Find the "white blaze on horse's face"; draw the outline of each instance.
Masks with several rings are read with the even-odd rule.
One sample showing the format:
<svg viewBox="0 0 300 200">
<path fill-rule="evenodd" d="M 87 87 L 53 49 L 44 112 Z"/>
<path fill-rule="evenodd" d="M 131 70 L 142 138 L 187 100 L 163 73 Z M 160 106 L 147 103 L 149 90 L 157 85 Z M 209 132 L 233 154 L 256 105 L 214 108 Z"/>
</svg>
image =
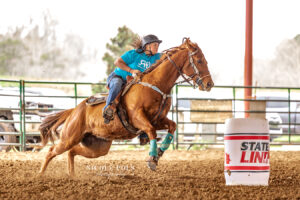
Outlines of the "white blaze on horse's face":
<svg viewBox="0 0 300 200">
<path fill-rule="evenodd" d="M 196 60 L 197 64 L 196 63 L 197 68 L 199 71 L 199 76 L 198 76 L 194 78 L 194 82 L 199 86 L 199 90 L 201 90 L 209 92 L 214 85 L 212 78 L 208 69 L 208 64 L 204 56 L 201 51 L 202 57 Z"/>
<path fill-rule="evenodd" d="M 186 74 L 193 79 L 194 87 L 198 86 L 199 90 L 206 91 L 210 91 L 214 84 L 209 71 L 207 62 L 201 50 L 198 46 L 197 44 L 194 44 L 190 42 L 190 44 L 188 44 L 189 54 L 189 61 L 188 66 L 186 70 Z"/>
</svg>

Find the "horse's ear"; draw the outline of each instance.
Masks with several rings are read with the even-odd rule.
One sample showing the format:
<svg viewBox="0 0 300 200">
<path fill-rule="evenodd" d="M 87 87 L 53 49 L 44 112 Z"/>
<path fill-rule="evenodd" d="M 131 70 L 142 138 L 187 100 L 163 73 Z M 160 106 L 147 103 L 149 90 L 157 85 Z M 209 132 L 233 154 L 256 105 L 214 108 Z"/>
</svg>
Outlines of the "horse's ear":
<svg viewBox="0 0 300 200">
<path fill-rule="evenodd" d="M 198 49 L 193 45 L 195 45 L 193 42 L 192 43 L 190 39 L 185 37 L 184 39 L 183 37 L 183 41 L 187 48 L 193 50 Z"/>
<path fill-rule="evenodd" d="M 188 37 L 184 37 L 182 40 L 182 44 L 189 42 L 190 42 L 190 38 Z"/>
</svg>

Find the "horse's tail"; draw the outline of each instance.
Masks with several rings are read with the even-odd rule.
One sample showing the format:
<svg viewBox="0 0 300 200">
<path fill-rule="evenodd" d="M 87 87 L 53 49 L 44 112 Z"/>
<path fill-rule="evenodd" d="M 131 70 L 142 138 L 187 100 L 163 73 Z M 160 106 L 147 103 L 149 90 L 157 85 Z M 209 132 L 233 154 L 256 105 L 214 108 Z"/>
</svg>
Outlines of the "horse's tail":
<svg viewBox="0 0 300 200">
<path fill-rule="evenodd" d="M 57 128 L 66 121 L 66 120 L 72 112 L 75 109 L 71 108 L 73 109 L 70 109 L 58 112 L 59 113 L 52 114 L 46 117 L 42 122 L 39 128 L 40 134 L 42 141 L 42 146 L 45 146 L 48 142 L 49 138 L 53 144 L 54 141 L 56 137 L 57 138 L 59 135 Z"/>
</svg>

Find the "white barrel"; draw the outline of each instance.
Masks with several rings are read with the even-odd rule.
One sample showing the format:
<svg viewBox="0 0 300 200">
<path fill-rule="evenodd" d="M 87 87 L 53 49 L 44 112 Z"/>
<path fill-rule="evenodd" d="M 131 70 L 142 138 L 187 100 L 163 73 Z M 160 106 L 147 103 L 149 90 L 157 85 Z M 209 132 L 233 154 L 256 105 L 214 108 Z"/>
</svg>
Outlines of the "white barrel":
<svg viewBox="0 0 300 200">
<path fill-rule="evenodd" d="M 224 143 L 225 147 L 224 170 L 226 185 L 266 185 L 267 187 L 270 173 L 269 152 L 269 128 L 268 121 L 264 119 L 254 118 L 231 118 L 233 119 L 226 119 L 225 126 Z"/>
</svg>

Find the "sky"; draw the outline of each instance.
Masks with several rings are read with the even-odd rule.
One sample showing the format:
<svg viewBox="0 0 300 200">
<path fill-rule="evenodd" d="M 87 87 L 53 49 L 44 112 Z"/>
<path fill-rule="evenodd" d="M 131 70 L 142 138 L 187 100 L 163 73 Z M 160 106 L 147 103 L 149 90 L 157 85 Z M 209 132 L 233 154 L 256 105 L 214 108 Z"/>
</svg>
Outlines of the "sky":
<svg viewBox="0 0 300 200">
<path fill-rule="evenodd" d="M 100 59 L 106 50 L 105 46 L 109 39 L 116 35 L 118 27 L 125 25 L 141 36 L 149 34 L 156 34 L 163 42 L 160 46 L 161 51 L 168 48 L 180 45 L 183 37 L 189 37 L 192 41 L 197 43 L 202 50 L 208 62 L 210 70 L 213 74 L 221 73 L 222 78 L 217 85 L 235 84 L 242 84 L 237 77 L 242 77 L 244 68 L 245 38 L 245 0 L 154 0 L 150 1 L 138 0 L 75 0 L 71 1 L 53 0 L 10 0 L 1 2 L 0 13 L 0 33 L 6 31 L 10 27 L 28 25 L 31 17 L 35 23 L 42 23 L 42 13 L 48 10 L 54 19 L 58 21 L 57 31 L 62 39 L 64 34 L 71 33 L 81 36 L 87 45 L 98 50 L 99 61 L 85 65 L 90 81 L 96 81 L 105 77 L 105 64 Z M 275 55 L 276 47 L 284 40 L 292 38 L 300 33 L 299 23 L 300 19 L 300 0 L 254 0 L 253 7 L 253 53 L 254 59 L 272 59 Z"/>
</svg>

